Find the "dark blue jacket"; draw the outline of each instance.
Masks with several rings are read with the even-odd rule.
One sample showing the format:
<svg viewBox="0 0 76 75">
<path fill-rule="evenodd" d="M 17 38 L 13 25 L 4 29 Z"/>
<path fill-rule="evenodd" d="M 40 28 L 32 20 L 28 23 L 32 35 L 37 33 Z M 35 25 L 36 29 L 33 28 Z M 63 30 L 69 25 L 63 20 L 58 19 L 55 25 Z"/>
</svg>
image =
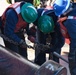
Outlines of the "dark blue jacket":
<svg viewBox="0 0 76 75">
<path fill-rule="evenodd" d="M 5 35 L 10 38 L 14 41 L 18 42 L 18 44 L 21 40 L 21 38 L 16 35 L 15 31 L 16 25 L 18 21 L 18 17 L 16 13 L 13 9 L 9 9 L 6 13 L 6 19 L 3 32 L 4 34 Z M 28 24 L 27 23 L 27 25 L 28 25 Z M 27 30 L 27 27 L 26 28 Z"/>
<path fill-rule="evenodd" d="M 56 16 L 53 10 L 49 10 L 47 9 L 45 13 L 44 11 L 44 15 L 47 15 L 53 18 L 55 26 L 54 31 L 53 33 L 50 33 L 52 40 L 51 39 L 51 44 L 52 44 L 54 49 L 58 48 L 62 48 L 62 47 L 64 44 L 64 38 L 61 33 L 59 24 L 57 22 L 58 17 Z M 37 33 L 38 35 L 38 39 L 37 37 L 36 41 L 43 44 L 46 44 L 46 39 L 48 36 L 48 34 L 45 34 L 38 29 Z M 44 9 L 38 9 L 38 18 L 34 24 L 37 25 L 38 20 L 42 13 L 42 11 L 46 10 Z"/>
</svg>

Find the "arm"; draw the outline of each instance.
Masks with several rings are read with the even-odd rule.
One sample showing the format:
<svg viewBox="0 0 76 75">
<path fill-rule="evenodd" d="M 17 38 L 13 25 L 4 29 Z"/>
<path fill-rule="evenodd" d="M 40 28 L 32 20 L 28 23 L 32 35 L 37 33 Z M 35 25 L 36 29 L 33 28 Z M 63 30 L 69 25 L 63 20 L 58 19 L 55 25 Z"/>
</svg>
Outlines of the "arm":
<svg viewBox="0 0 76 75">
<path fill-rule="evenodd" d="M 14 41 L 18 42 L 18 44 L 21 40 L 15 33 L 14 31 L 16 26 L 16 24 L 18 20 L 17 14 L 13 11 L 15 10 L 9 9 L 6 14 L 6 21 L 4 29 L 4 34 L 8 37 Z"/>
</svg>

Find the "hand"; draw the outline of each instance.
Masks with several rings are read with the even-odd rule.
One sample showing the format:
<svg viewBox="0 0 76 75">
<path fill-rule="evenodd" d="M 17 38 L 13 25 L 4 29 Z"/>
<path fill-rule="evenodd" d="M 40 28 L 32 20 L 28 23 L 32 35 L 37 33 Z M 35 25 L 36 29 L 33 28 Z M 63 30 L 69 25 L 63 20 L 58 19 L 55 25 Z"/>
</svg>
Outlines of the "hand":
<svg viewBox="0 0 76 75">
<path fill-rule="evenodd" d="M 42 52 L 46 52 L 49 51 L 50 48 L 49 45 L 41 45 L 41 50 Z"/>
</svg>

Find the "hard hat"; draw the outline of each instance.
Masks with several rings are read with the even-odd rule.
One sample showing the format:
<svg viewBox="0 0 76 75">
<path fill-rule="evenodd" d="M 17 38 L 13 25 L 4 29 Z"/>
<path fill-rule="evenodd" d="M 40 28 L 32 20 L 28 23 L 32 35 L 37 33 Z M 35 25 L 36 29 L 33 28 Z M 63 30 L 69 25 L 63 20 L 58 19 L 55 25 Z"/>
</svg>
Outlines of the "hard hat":
<svg viewBox="0 0 76 75">
<path fill-rule="evenodd" d="M 53 5 L 54 10 L 56 15 L 59 16 L 67 11 L 70 5 L 70 0 L 56 0 Z"/>
<path fill-rule="evenodd" d="M 54 22 L 52 18 L 47 15 L 44 15 L 40 17 L 38 21 L 38 28 L 44 33 L 49 33 L 53 31 L 54 27 Z"/>
<path fill-rule="evenodd" d="M 38 15 L 36 8 L 30 3 L 25 3 L 21 8 L 21 14 L 23 18 L 27 23 L 31 23 L 35 21 L 37 19 Z"/>
</svg>

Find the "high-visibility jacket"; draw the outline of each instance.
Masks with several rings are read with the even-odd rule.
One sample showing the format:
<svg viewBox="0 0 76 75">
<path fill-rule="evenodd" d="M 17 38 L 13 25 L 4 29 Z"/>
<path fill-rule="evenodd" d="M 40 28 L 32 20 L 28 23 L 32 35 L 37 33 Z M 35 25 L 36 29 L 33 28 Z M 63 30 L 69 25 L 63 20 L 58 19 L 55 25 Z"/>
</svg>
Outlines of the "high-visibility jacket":
<svg viewBox="0 0 76 75">
<path fill-rule="evenodd" d="M 6 13 L 9 9 L 15 9 L 13 10 L 17 13 L 18 19 L 18 21 L 15 28 L 15 32 L 18 32 L 21 28 L 25 28 L 27 25 L 27 24 L 23 19 L 20 13 L 20 6 L 21 2 L 17 2 L 13 4 L 8 7 L 5 11 L 2 16 L 3 25 L 5 25 Z"/>
</svg>

